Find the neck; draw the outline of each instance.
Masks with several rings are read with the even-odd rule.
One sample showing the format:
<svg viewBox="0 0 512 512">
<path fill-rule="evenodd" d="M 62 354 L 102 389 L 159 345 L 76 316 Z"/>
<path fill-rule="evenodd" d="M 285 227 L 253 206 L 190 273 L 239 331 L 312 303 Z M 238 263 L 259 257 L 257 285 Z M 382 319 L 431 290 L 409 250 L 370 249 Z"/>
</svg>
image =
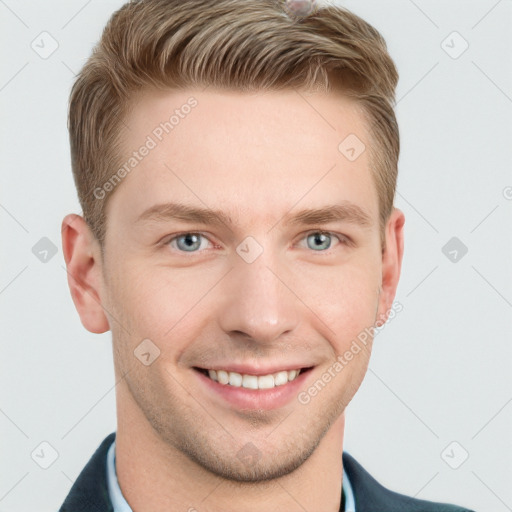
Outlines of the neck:
<svg viewBox="0 0 512 512">
<path fill-rule="evenodd" d="M 333 423 L 312 454 L 299 468 L 289 474 L 269 481 L 244 483 L 230 481 L 208 471 L 174 447 L 165 442 L 151 426 L 126 390 L 118 389 L 117 404 L 118 425 L 116 437 L 116 471 L 121 491 L 132 510 L 139 512 L 217 512 L 229 510 L 242 510 L 246 512 L 286 510 L 290 512 L 302 512 L 306 510 L 320 510 L 328 512 L 338 512 L 340 508 L 342 480 L 342 459 L 344 424 L 344 413 Z"/>
</svg>

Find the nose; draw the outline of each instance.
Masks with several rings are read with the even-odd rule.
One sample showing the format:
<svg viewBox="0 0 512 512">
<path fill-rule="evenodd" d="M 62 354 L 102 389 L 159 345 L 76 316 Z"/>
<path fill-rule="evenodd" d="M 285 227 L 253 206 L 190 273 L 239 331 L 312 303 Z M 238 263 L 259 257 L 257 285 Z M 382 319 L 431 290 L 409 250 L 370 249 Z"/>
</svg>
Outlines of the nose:
<svg viewBox="0 0 512 512">
<path fill-rule="evenodd" d="M 242 335 L 257 343 L 268 344 L 274 342 L 284 335 L 293 332 L 299 323 L 300 319 L 300 303 L 293 291 L 289 288 L 290 274 L 286 270 L 286 265 L 279 264 L 278 259 L 264 251 L 254 262 L 248 263 L 235 255 L 234 267 L 226 278 L 222 291 L 222 298 L 219 304 L 219 323 L 224 332 L 232 336 Z"/>
</svg>

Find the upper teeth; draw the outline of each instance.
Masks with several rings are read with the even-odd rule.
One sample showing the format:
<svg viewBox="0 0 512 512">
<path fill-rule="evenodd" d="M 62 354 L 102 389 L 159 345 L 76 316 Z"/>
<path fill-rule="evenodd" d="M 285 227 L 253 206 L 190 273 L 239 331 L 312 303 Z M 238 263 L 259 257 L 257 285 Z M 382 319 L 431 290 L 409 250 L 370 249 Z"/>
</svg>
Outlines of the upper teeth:
<svg viewBox="0 0 512 512">
<path fill-rule="evenodd" d="M 258 376 L 246 374 L 242 374 L 235 372 L 229 372 L 222 370 L 208 370 L 209 377 L 213 380 L 225 385 L 228 384 L 237 387 L 242 387 L 250 389 L 268 389 L 285 384 L 295 379 L 300 374 L 300 369 L 298 370 L 281 371 L 273 374 Z"/>
</svg>

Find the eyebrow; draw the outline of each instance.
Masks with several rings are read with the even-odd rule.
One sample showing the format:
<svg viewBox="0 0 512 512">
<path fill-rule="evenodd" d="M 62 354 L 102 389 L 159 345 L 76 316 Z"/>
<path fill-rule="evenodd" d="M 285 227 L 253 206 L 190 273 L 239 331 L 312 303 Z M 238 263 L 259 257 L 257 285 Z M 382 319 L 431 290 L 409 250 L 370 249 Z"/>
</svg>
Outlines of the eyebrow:
<svg viewBox="0 0 512 512">
<path fill-rule="evenodd" d="M 324 206 L 326 207 L 304 209 L 294 214 L 288 213 L 279 221 L 286 225 L 308 225 L 321 224 L 340 221 L 358 225 L 364 228 L 370 228 L 373 224 L 371 217 L 364 209 L 357 205 L 348 201 L 344 201 L 340 204 Z M 196 223 L 210 225 L 233 225 L 232 217 L 222 211 L 178 203 L 162 203 L 153 206 L 142 212 L 135 222 L 163 222 L 171 220 L 179 220 L 191 223 Z"/>
</svg>

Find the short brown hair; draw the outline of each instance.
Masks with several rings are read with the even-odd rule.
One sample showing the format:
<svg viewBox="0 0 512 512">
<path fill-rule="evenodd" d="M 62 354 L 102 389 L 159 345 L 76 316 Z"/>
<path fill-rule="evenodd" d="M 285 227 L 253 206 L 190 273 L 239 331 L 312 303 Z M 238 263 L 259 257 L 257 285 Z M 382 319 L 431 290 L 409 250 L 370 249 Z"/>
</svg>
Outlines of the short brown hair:
<svg viewBox="0 0 512 512">
<path fill-rule="evenodd" d="M 376 29 L 346 9 L 333 5 L 319 7 L 301 19 L 290 15 L 283 0 L 140 0 L 128 3 L 113 14 L 92 54 L 80 72 L 71 91 L 68 123 L 73 174 L 84 218 L 102 247 L 106 233 L 105 205 L 111 193 L 98 200 L 93 193 L 114 174 L 121 159 L 119 152 L 123 120 L 135 93 L 153 87 L 170 89 L 208 86 L 245 91 L 297 88 L 312 91 L 328 91 L 341 88 L 361 106 L 370 127 L 370 168 L 378 192 L 381 235 L 393 208 L 399 151 L 399 132 L 393 108 L 398 74 L 382 37 Z"/>
</svg>

